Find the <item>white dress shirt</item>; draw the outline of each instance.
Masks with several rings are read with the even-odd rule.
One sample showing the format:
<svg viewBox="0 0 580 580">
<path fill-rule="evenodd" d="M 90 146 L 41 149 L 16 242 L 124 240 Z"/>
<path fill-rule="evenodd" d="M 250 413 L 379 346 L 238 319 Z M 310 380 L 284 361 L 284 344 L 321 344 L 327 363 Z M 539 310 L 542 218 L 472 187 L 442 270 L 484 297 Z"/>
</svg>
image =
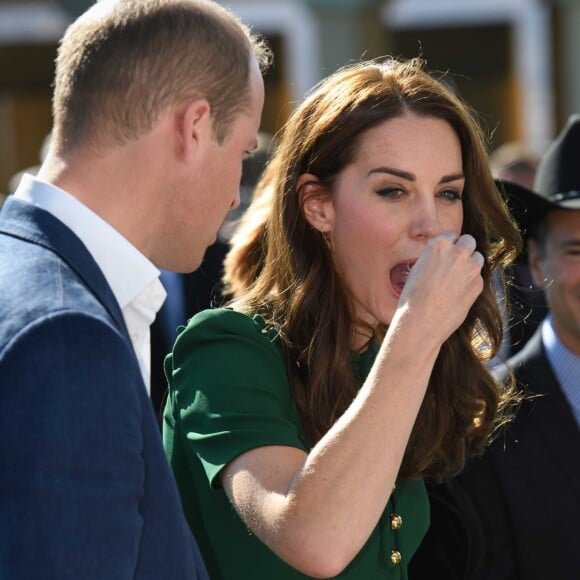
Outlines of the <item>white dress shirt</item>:
<svg viewBox="0 0 580 580">
<path fill-rule="evenodd" d="M 120 306 L 140 367 L 147 390 L 150 391 L 150 325 L 154 320 L 166 297 L 166 293 L 159 279 L 159 270 L 124 237 L 99 216 L 78 200 L 58 187 L 40 180 L 26 173 L 22 178 L 14 196 L 19 199 L 29 202 L 50 213 L 74 232 L 87 248 L 101 270 Z"/>
</svg>

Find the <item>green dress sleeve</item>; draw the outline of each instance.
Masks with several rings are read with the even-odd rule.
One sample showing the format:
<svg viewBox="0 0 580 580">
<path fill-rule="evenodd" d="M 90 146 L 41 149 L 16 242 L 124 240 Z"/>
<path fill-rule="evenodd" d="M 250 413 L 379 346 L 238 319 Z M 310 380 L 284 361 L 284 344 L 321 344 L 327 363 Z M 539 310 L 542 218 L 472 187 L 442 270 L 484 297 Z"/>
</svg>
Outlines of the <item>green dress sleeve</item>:
<svg viewBox="0 0 580 580">
<path fill-rule="evenodd" d="M 244 452 L 264 445 L 281 445 L 307 449 L 300 437 L 300 425 L 295 405 L 291 398 L 285 367 L 274 334 L 265 328 L 263 318 L 259 316 L 250 317 L 229 309 L 206 310 L 192 318 L 177 340 L 172 353 L 166 360 L 166 371 L 170 385 L 171 407 L 178 412 L 179 429 L 199 459 L 211 485 L 219 486 L 218 474 L 225 465 Z"/>
</svg>

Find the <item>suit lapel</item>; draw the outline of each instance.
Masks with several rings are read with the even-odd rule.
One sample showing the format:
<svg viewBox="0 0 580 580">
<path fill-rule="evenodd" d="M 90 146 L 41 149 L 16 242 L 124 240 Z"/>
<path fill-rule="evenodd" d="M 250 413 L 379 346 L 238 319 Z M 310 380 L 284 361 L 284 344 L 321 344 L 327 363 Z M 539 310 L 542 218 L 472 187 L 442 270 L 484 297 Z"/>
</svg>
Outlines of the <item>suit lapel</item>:
<svg viewBox="0 0 580 580">
<path fill-rule="evenodd" d="M 580 454 L 580 431 L 564 394 L 545 354 L 541 340 L 541 330 L 538 329 L 521 354 L 528 357 L 527 365 L 520 370 L 516 369 L 519 378 L 532 390 L 542 396 L 536 403 L 531 402 L 530 418 L 550 449 L 553 460 L 559 463 L 563 473 L 568 475 L 580 498 L 580 462 L 578 458 Z M 546 469 L 550 470 L 547 464 Z"/>
<path fill-rule="evenodd" d="M 75 271 L 109 313 L 128 341 L 130 341 L 127 329 L 118 303 L 111 289 L 99 267 L 82 242 L 70 229 L 49 213 L 31 204 L 9 197 L 3 205 L 0 215 L 0 232 L 13 236 L 44 247 L 55 253 Z"/>
</svg>

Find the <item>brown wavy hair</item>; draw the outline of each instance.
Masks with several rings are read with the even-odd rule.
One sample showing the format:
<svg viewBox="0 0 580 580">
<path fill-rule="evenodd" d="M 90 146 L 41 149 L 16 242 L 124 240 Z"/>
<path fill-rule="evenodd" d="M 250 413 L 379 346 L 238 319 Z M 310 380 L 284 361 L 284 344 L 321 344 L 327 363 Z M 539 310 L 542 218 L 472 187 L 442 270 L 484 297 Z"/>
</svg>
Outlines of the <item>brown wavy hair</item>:
<svg viewBox="0 0 580 580">
<path fill-rule="evenodd" d="M 262 245 L 258 254 L 246 250 L 237 259 L 257 260 L 246 271 L 249 277 L 241 281 L 233 308 L 248 313 L 261 313 L 278 332 L 293 395 L 301 418 L 304 436 L 312 446 L 323 436 L 354 399 L 361 382 L 353 375 L 350 339 L 355 323 L 348 292 L 333 264 L 332 256 L 320 233 L 312 227 L 304 216 L 297 180 L 304 173 L 314 174 L 331 194 L 336 176 L 355 159 L 358 148 L 368 129 L 409 112 L 447 121 L 460 139 L 465 177 L 463 232 L 475 237 L 478 249 L 486 258 L 482 273 L 484 288 L 465 320 L 441 348 L 401 466 L 400 475 L 404 477 L 452 475 L 462 468 L 467 455 L 482 452 L 497 425 L 504 421 L 517 398 L 512 385 L 497 385 L 485 364 L 501 346 L 503 325 L 492 280 L 492 271 L 500 271 L 513 260 L 521 245 L 520 235 L 493 180 L 488 163 L 486 141 L 473 113 L 444 83 L 426 72 L 420 60 L 401 61 L 389 59 L 355 64 L 338 71 L 317 85 L 303 103 L 296 109 L 283 130 L 268 181 L 272 203 L 270 213 L 254 229 L 254 245 Z M 373 329 L 376 338 L 383 339 L 385 328 Z"/>
</svg>

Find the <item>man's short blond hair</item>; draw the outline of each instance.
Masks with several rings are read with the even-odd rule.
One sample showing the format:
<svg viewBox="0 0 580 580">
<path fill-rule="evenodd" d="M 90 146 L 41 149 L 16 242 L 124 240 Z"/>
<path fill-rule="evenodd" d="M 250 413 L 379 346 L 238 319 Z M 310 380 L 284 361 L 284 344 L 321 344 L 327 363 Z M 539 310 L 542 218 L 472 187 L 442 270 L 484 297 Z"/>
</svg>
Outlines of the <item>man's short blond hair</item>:
<svg viewBox="0 0 580 580">
<path fill-rule="evenodd" d="M 221 141 L 227 134 L 233 117 L 248 106 L 251 58 L 255 58 L 263 72 L 270 63 L 271 53 L 263 41 L 256 36 L 231 13 L 211 0 L 100 0 L 68 28 L 60 44 L 57 57 L 53 109 L 54 121 L 53 136 L 57 150 L 64 152 L 82 144 L 98 148 L 127 142 L 147 133 L 162 112 L 191 98 L 206 98 L 210 105 L 217 138 Z"/>
</svg>

